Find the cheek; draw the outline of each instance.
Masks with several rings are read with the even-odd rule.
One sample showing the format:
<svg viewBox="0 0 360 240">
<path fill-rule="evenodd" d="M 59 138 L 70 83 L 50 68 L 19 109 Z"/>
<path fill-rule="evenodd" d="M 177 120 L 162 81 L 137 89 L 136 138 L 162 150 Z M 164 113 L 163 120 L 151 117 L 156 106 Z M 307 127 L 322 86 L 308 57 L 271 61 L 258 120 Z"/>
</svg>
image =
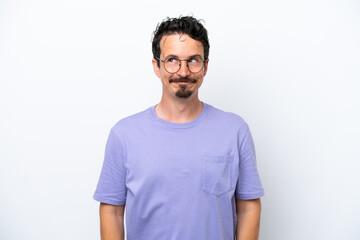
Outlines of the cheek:
<svg viewBox="0 0 360 240">
<path fill-rule="evenodd" d="M 203 73 L 195 77 L 198 79 L 198 82 L 202 82 L 204 77 L 204 74 Z"/>
<path fill-rule="evenodd" d="M 159 70 L 162 77 L 164 77 L 168 78 L 169 74 L 164 68 L 160 68 Z"/>
</svg>

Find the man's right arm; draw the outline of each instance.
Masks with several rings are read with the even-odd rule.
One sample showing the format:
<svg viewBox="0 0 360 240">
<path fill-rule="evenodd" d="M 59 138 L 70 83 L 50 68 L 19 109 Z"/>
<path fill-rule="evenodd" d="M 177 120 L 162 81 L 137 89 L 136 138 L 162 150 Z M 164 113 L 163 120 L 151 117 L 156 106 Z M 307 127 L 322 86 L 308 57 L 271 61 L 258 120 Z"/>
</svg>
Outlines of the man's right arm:
<svg viewBox="0 0 360 240">
<path fill-rule="evenodd" d="M 113 205 L 102 203 L 100 203 L 99 214 L 100 212 L 100 225 L 101 239 L 104 240 L 124 240 L 124 213 L 125 205 Z"/>
</svg>

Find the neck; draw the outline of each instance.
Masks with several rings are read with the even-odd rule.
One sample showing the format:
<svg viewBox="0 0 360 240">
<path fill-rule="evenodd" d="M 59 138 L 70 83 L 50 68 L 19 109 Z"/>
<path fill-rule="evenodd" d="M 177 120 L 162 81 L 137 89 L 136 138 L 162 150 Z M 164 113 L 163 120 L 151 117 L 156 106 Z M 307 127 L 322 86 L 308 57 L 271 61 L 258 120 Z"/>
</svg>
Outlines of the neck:
<svg viewBox="0 0 360 240">
<path fill-rule="evenodd" d="M 179 98 L 172 100 L 167 100 L 163 95 L 162 99 L 157 105 L 155 109 L 158 117 L 169 122 L 182 123 L 190 122 L 196 118 L 201 114 L 203 106 L 201 101 L 199 100 L 197 95 L 189 98 L 190 99 L 185 99 Z"/>
</svg>

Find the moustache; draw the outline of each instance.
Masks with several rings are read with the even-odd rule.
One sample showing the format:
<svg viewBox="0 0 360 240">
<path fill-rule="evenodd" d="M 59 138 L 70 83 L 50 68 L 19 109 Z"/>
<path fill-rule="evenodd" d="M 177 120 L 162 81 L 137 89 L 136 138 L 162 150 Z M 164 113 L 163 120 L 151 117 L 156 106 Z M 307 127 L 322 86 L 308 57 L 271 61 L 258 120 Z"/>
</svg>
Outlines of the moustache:
<svg viewBox="0 0 360 240">
<path fill-rule="evenodd" d="M 196 78 L 192 78 L 187 77 L 183 78 L 178 78 L 174 79 L 176 78 L 171 78 L 169 79 L 169 83 L 176 82 L 184 82 L 191 83 L 195 83 L 199 80 Z"/>
</svg>

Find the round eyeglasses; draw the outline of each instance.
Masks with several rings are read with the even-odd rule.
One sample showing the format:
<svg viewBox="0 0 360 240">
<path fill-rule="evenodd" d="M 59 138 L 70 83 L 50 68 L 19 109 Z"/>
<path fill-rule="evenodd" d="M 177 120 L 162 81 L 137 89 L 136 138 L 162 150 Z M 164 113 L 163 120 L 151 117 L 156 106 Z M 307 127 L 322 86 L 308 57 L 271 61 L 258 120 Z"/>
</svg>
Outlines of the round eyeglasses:
<svg viewBox="0 0 360 240">
<path fill-rule="evenodd" d="M 164 60 L 160 60 L 162 59 L 156 57 L 156 59 L 157 59 L 164 63 L 164 67 L 167 72 L 171 74 L 175 73 L 179 71 L 181 67 L 181 61 L 186 61 L 188 70 L 192 73 L 197 73 L 201 71 L 203 69 L 205 62 L 201 57 L 197 56 L 186 59 L 181 60 L 175 57 L 169 57 Z"/>
</svg>

